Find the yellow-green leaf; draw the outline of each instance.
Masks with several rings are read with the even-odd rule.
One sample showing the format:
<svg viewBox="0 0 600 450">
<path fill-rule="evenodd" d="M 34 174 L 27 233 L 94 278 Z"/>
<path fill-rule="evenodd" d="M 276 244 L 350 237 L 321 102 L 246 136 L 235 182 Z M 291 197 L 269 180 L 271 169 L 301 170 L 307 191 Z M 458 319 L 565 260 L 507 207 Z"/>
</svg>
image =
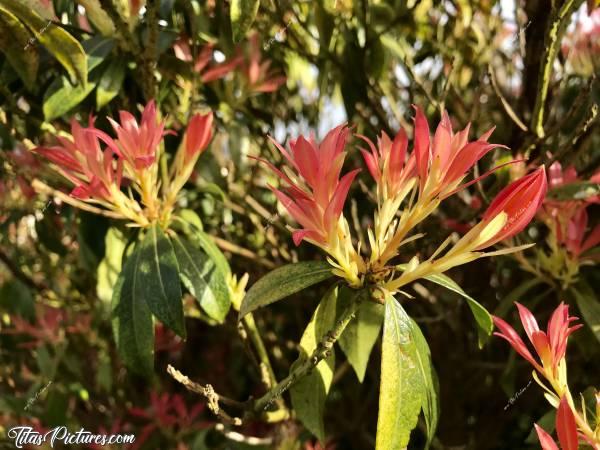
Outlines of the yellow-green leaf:
<svg viewBox="0 0 600 450">
<path fill-rule="evenodd" d="M 349 323 L 338 341 L 338 343 L 343 351 L 361 383 L 363 382 L 367 366 L 372 349 L 376 342 L 383 324 L 384 316 L 384 309 L 383 305 L 373 302 L 363 302 L 359 307 L 354 320 Z M 351 301 L 349 288 L 340 288 L 340 294 L 338 300 L 338 308 L 342 308 Z"/>
<path fill-rule="evenodd" d="M 9 11 L 0 6 L 0 50 L 5 54 L 8 61 L 24 83 L 28 89 L 32 89 L 34 85 L 39 64 L 39 53 L 37 47 L 31 44 L 32 36 L 26 27 Z"/>
<path fill-rule="evenodd" d="M 325 432 L 323 418 L 326 398 L 332 381 L 335 367 L 335 356 L 332 349 L 332 354 L 320 362 L 310 374 L 301 379 L 290 389 L 293 408 L 298 418 L 310 432 L 314 434 L 321 442 L 325 442 Z M 300 343 L 301 354 L 298 360 L 291 366 L 292 372 L 296 364 L 300 364 L 316 349 L 318 344 L 324 337 L 326 333 L 334 327 L 336 319 L 336 307 L 338 295 L 338 287 L 333 287 L 325 295 L 316 309 L 302 336 Z"/>
<path fill-rule="evenodd" d="M 63 66 L 69 74 L 72 80 L 78 80 L 79 83 L 86 84 L 87 80 L 87 61 L 85 53 L 81 45 L 73 36 L 50 20 L 42 17 L 26 4 L 19 0 L 0 0 L 0 5 L 7 9 L 22 21 L 30 30 L 34 35 L 37 41 L 47 49 Z"/>
<path fill-rule="evenodd" d="M 420 374 L 418 352 L 412 330 L 411 320 L 399 303 L 391 296 L 387 296 L 385 300 L 385 316 L 383 336 L 379 406 L 376 440 L 376 450 L 402 449 L 408 445 L 411 431 L 415 428 L 424 397 L 424 390 L 422 378 Z"/>
<path fill-rule="evenodd" d="M 62 76 L 53 81 L 50 85 L 44 96 L 43 111 L 46 122 L 52 120 L 65 114 L 84 100 L 94 88 L 97 84 L 90 82 L 85 85 L 80 84 L 73 86 L 66 77 Z"/>
</svg>

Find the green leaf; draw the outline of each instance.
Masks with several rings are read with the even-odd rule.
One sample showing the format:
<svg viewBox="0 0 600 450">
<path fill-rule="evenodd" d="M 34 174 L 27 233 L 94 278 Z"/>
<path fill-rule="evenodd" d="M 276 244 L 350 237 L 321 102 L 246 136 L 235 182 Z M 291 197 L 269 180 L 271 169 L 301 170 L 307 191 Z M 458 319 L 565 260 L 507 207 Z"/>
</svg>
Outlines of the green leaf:
<svg viewBox="0 0 600 450">
<path fill-rule="evenodd" d="M 7 59 L 11 66 L 23 81 L 26 87 L 31 90 L 34 86 L 39 63 L 39 55 L 38 50 L 35 46 L 30 44 L 31 34 L 23 24 L 9 11 L 0 6 L 0 50 L 5 54 Z"/>
<path fill-rule="evenodd" d="M 276 269 L 268 273 L 259 280 L 250 288 L 242 302 L 239 317 L 241 319 L 245 315 L 261 307 L 275 302 L 291 295 L 332 276 L 331 266 L 328 263 L 320 261 L 312 261 L 289 264 Z"/>
<path fill-rule="evenodd" d="M 427 444 L 425 448 L 428 449 L 435 434 L 439 418 L 440 410 L 439 395 L 438 397 L 439 388 L 437 375 L 433 366 L 429 346 L 417 323 L 411 317 L 411 334 L 416 345 L 416 353 L 419 371 L 424 389 L 424 394 L 422 407 L 426 425 L 427 437 Z"/>
<path fill-rule="evenodd" d="M 120 274 L 113 291 L 112 306 L 112 313 L 113 317 L 112 324 L 118 351 L 126 366 L 131 370 L 139 374 L 149 376 L 153 370 L 154 336 L 154 330 L 152 314 L 144 298 L 140 293 L 139 284 L 143 283 L 138 270 L 141 253 L 137 247 L 126 261 L 123 270 Z"/>
<path fill-rule="evenodd" d="M 114 24 L 106 12 L 102 8 L 99 0 L 77 0 L 77 3 L 81 5 L 85 8 L 86 16 L 102 35 L 107 36 L 111 36 L 114 34 L 115 30 Z"/>
<path fill-rule="evenodd" d="M 197 300 L 202 309 L 212 318 L 222 323 L 229 310 L 231 303 L 228 285 L 221 271 L 217 269 L 215 263 L 199 248 L 192 243 L 176 236 L 171 239 L 179 267 L 179 275 L 183 284 Z"/>
<path fill-rule="evenodd" d="M 112 100 L 119 92 L 123 83 L 125 76 L 126 62 L 120 59 L 115 59 L 107 66 L 98 83 L 96 94 L 96 104 L 98 109 L 102 108 Z"/>
<path fill-rule="evenodd" d="M 210 235 L 207 234 L 200 230 L 195 229 L 192 235 L 188 236 L 193 242 L 200 246 L 213 261 L 216 265 L 217 269 L 223 274 L 226 279 L 231 275 L 231 270 L 225 257 L 221 251 L 217 246 Z"/>
<path fill-rule="evenodd" d="M 292 404 L 298 418 L 310 432 L 314 434 L 321 442 L 325 442 L 325 434 L 323 418 L 326 398 L 332 381 L 335 367 L 335 356 L 332 349 L 332 354 L 319 363 L 313 371 L 290 388 Z M 333 287 L 325 295 L 316 309 L 302 336 L 300 343 L 301 354 L 297 361 L 293 364 L 290 370 L 294 370 L 295 366 L 306 360 L 313 352 L 326 333 L 334 327 L 336 319 L 336 306 L 338 295 L 338 287 Z"/>
<path fill-rule="evenodd" d="M 576 182 L 570 183 L 549 190 L 547 195 L 549 199 L 562 200 L 583 200 L 600 194 L 600 183 L 587 181 L 580 181 Z"/>
<path fill-rule="evenodd" d="M 50 121 L 65 114 L 84 100 L 95 87 L 95 83 L 89 82 L 84 86 L 80 84 L 73 86 L 66 77 L 62 76 L 53 81 L 50 85 L 44 96 L 43 109 L 45 120 Z"/>
<path fill-rule="evenodd" d="M 100 36 L 95 36 L 82 42 L 82 45 L 87 55 L 88 67 L 88 73 L 102 63 L 112 50 L 115 44 L 115 40 L 111 38 L 107 38 Z"/>
<path fill-rule="evenodd" d="M 600 342 L 600 303 L 597 299 L 594 292 L 588 284 L 580 281 L 577 286 L 570 289 L 573 293 L 578 307 L 582 317 L 591 330 Z"/>
<path fill-rule="evenodd" d="M 447 289 L 459 294 L 467 300 L 467 303 L 478 325 L 478 333 L 479 347 L 482 348 L 494 329 L 492 318 L 487 309 L 467 294 L 464 291 L 459 285 L 446 275 L 442 274 L 435 274 L 423 278 L 446 288 Z"/>
<path fill-rule="evenodd" d="M 420 372 L 417 345 L 413 336 L 411 320 L 399 303 L 391 296 L 387 296 L 385 306 L 385 316 L 383 336 L 379 406 L 376 440 L 376 450 L 402 449 L 408 445 L 411 431 L 415 428 L 424 398 L 424 389 L 422 377 Z"/>
<path fill-rule="evenodd" d="M 126 246 L 126 240 L 122 232 L 116 228 L 110 228 L 105 237 L 105 255 L 97 269 L 97 279 L 96 292 L 99 299 L 104 302 L 110 302 L 113 294 L 113 290 L 121 270 L 123 256 Z"/>
<path fill-rule="evenodd" d="M 257 14 L 260 2 L 259 0 L 232 0 L 231 4 L 230 15 L 233 38 L 234 43 L 238 43 L 243 39 L 253 23 Z"/>
<path fill-rule="evenodd" d="M 16 16 L 29 28 L 36 38 L 63 66 L 67 70 L 72 80 L 76 79 L 82 84 L 86 84 L 87 80 L 87 62 L 85 53 L 80 43 L 71 35 L 63 29 L 52 22 L 48 19 L 44 19 L 34 11 L 31 7 L 19 0 L 0 0 L 0 5 L 2 5 Z"/>
<path fill-rule="evenodd" d="M 383 324 L 385 312 L 383 305 L 373 302 L 362 302 L 356 314 L 355 319 L 349 322 L 338 341 L 340 347 L 346 356 L 350 364 L 353 368 L 360 382 L 363 382 L 367 366 L 372 349 L 376 342 Z M 347 304 L 351 301 L 351 293 L 348 288 L 340 288 L 341 290 L 338 301 L 338 309 L 342 309 Z"/>
<path fill-rule="evenodd" d="M 136 274 L 139 281 L 136 285 L 136 295 L 145 300 L 153 314 L 166 326 L 171 329 L 180 336 L 185 338 L 186 333 L 178 266 L 176 256 L 170 241 L 159 226 L 156 224 L 149 228 L 145 237 L 139 246 L 139 255 L 136 267 Z"/>
</svg>

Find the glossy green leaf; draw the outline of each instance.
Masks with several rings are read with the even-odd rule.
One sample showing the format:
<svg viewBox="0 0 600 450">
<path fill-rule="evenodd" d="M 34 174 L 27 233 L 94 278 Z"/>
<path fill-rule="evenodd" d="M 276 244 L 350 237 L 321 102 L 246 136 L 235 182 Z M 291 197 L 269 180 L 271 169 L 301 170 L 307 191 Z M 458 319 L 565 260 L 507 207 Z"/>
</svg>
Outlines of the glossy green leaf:
<svg viewBox="0 0 600 450">
<path fill-rule="evenodd" d="M 31 44 L 32 36 L 26 27 L 21 23 L 17 17 L 4 8 L 0 7 L 0 49 L 5 55 L 11 66 L 23 81 L 27 88 L 31 90 L 34 85 L 39 64 L 39 53 L 37 47 Z"/>
<path fill-rule="evenodd" d="M 253 285 L 247 293 L 241 304 L 239 318 L 261 307 L 275 302 L 291 295 L 332 276 L 331 266 L 328 263 L 320 261 L 311 261 L 291 264 L 275 269 L 264 276 Z"/>
<path fill-rule="evenodd" d="M 253 23 L 257 14 L 260 2 L 259 0 L 232 0 L 230 8 L 230 15 L 233 38 L 234 43 L 238 43 L 243 39 Z"/>
<path fill-rule="evenodd" d="M 188 237 L 196 244 L 201 247 L 204 251 L 214 262 L 218 270 L 220 270 L 226 279 L 231 275 L 231 270 L 225 257 L 221 251 L 217 246 L 211 236 L 202 231 L 195 229 L 193 233 Z"/>
<path fill-rule="evenodd" d="M 103 62 L 113 49 L 115 44 L 115 40 L 111 38 L 106 38 L 102 36 L 95 36 L 82 42 L 82 45 L 87 55 L 88 67 L 88 72 L 90 72 Z"/>
<path fill-rule="evenodd" d="M 426 449 L 428 449 L 435 434 L 440 414 L 439 389 L 437 375 L 433 366 L 429 346 L 417 323 L 410 318 L 412 330 L 411 334 L 416 345 L 416 353 L 419 371 L 424 390 L 424 394 L 422 408 L 425 420 L 427 439 Z"/>
<path fill-rule="evenodd" d="M 381 330 L 384 320 L 385 310 L 383 305 L 373 302 L 363 302 L 359 307 L 354 320 L 350 321 L 338 341 L 340 347 L 346 356 L 361 383 L 363 382 L 367 366 L 372 349 L 376 342 Z M 347 288 L 340 288 L 340 293 L 338 301 L 338 309 L 342 308 L 351 301 L 351 291 Z"/>
<path fill-rule="evenodd" d="M 137 247 L 126 261 L 114 288 L 112 302 L 113 330 L 118 351 L 125 365 L 131 370 L 142 375 L 150 375 L 153 370 L 154 338 L 154 330 L 152 314 L 141 292 L 139 285 L 144 282 L 141 276 L 141 272 L 137 270 L 140 264 L 141 253 Z"/>
<path fill-rule="evenodd" d="M 126 65 L 125 62 L 119 59 L 115 59 L 107 66 L 98 83 L 96 91 L 96 104 L 98 109 L 102 108 L 112 100 L 119 92 L 123 83 L 125 76 Z"/>
<path fill-rule="evenodd" d="M 447 289 L 459 294 L 468 301 L 467 303 L 478 325 L 478 337 L 480 349 L 482 348 L 494 329 L 492 317 L 487 309 L 467 294 L 464 291 L 459 285 L 446 275 L 442 274 L 435 274 L 423 278 L 446 288 Z"/>
<path fill-rule="evenodd" d="M 95 83 L 89 82 L 85 85 L 79 84 L 73 86 L 66 77 L 62 76 L 54 80 L 50 85 L 44 96 L 43 109 L 45 120 L 50 121 L 59 117 L 67 113 L 73 108 L 83 101 L 95 87 Z"/>
<path fill-rule="evenodd" d="M 585 283 L 580 282 L 576 287 L 570 289 L 573 293 L 580 312 L 583 319 L 599 341 L 600 341 L 600 303 L 591 287 Z"/>
<path fill-rule="evenodd" d="M 228 286 L 222 272 L 218 270 L 213 260 L 208 257 L 200 248 L 184 238 L 175 237 L 171 239 L 179 267 L 179 274 L 183 284 L 197 300 L 202 309 L 212 318 L 222 323 L 229 310 L 231 303 Z"/>
<path fill-rule="evenodd" d="M 11 11 L 16 16 L 26 25 L 35 36 L 38 42 L 42 45 L 60 62 L 70 75 L 71 79 L 76 80 L 81 84 L 86 84 L 87 80 L 87 61 L 85 53 L 80 43 L 69 33 L 49 20 L 42 17 L 35 11 L 25 3 L 19 0 L 0 0 L 0 5 Z"/>
<path fill-rule="evenodd" d="M 136 267 L 136 275 L 140 282 L 136 284 L 136 294 L 145 300 L 153 314 L 166 326 L 182 337 L 185 337 L 185 324 L 183 311 L 182 298 L 177 260 L 172 244 L 159 226 L 155 224 L 149 228 L 145 237 L 138 247 L 139 256 Z"/>
<path fill-rule="evenodd" d="M 408 445 L 411 431 L 415 428 L 425 393 L 419 363 L 417 345 L 413 336 L 411 320 L 402 307 L 392 296 L 386 296 L 383 338 L 379 403 L 376 440 L 376 450 L 402 449 Z"/>
<path fill-rule="evenodd" d="M 300 380 L 290 388 L 293 408 L 298 418 L 310 432 L 314 434 L 321 442 L 325 442 L 325 433 L 323 417 L 326 399 L 333 377 L 335 366 L 335 356 L 332 349 L 332 354 L 320 362 L 310 374 Z M 296 364 L 301 364 L 316 349 L 318 344 L 324 337 L 326 333 L 334 327 L 336 319 L 336 306 L 338 295 L 338 287 L 333 287 L 325 295 L 316 309 L 302 336 L 300 343 L 301 355 L 291 368 L 293 371 Z"/>
</svg>

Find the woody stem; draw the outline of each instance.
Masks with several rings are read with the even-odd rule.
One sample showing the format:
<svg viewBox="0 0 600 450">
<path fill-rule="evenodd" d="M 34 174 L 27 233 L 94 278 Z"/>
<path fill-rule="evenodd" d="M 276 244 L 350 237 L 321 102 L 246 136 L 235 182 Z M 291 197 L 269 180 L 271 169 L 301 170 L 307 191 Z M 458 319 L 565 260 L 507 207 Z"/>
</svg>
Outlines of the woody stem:
<svg viewBox="0 0 600 450">
<path fill-rule="evenodd" d="M 318 344 L 316 349 L 290 372 L 290 374 L 265 394 L 254 402 L 254 412 L 261 413 L 267 410 L 273 402 L 300 380 L 311 372 L 318 363 L 330 355 L 332 348 L 356 313 L 361 302 L 367 298 L 369 294 L 369 289 L 363 289 L 357 292 L 353 300 L 347 308 L 342 312 L 340 317 L 332 329 L 325 334 L 323 338 Z"/>
</svg>

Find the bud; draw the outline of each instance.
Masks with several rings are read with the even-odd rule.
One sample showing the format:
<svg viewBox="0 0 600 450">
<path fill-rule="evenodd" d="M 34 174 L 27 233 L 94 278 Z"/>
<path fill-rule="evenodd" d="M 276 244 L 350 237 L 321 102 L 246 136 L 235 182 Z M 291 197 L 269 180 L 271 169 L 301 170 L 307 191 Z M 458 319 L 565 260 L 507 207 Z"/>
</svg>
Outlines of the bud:
<svg viewBox="0 0 600 450">
<path fill-rule="evenodd" d="M 515 235 L 524 229 L 534 217 L 537 210 L 543 201 L 547 190 L 547 182 L 544 167 L 542 166 L 534 172 L 512 183 L 499 193 L 490 205 L 483 217 L 483 222 L 492 223 L 496 217 L 502 214 L 506 214 L 506 219 L 504 225 L 494 235 L 477 246 L 476 250 L 480 250 Z"/>
<path fill-rule="evenodd" d="M 190 121 L 185 136 L 185 164 L 196 159 L 206 148 L 212 137 L 212 131 L 213 115 L 211 111 L 207 114 L 203 115 L 199 114 L 195 114 Z"/>
</svg>

